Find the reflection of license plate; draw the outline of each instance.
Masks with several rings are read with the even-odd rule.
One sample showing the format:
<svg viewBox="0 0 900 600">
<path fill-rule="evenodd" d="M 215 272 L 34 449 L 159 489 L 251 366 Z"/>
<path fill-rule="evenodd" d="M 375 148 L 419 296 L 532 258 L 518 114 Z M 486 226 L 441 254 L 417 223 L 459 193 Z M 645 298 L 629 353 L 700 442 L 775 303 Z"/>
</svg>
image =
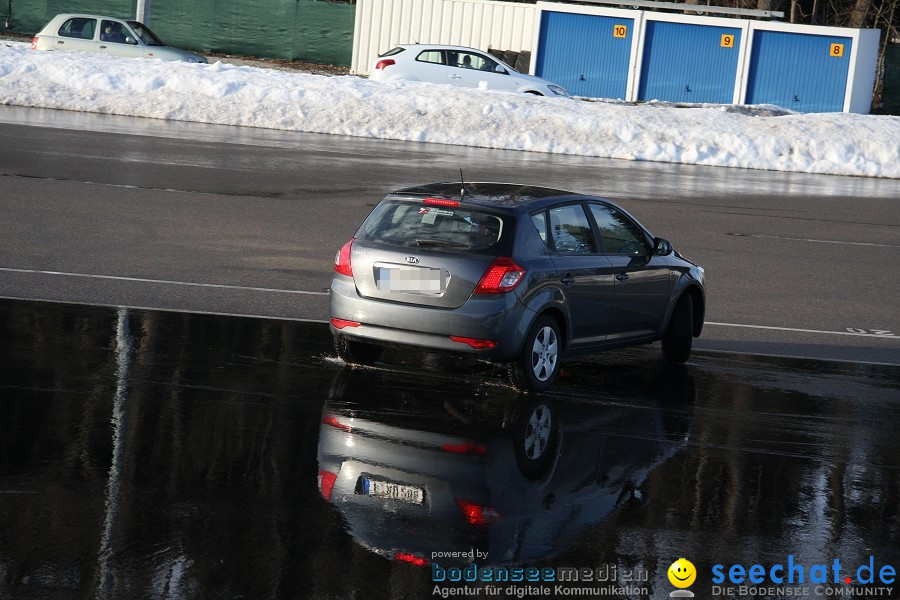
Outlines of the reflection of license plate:
<svg viewBox="0 0 900 600">
<path fill-rule="evenodd" d="M 376 267 L 375 272 L 377 289 L 381 291 L 401 292 L 431 293 L 436 294 L 443 293 L 446 289 L 447 278 L 442 269 L 422 267 Z"/>
<path fill-rule="evenodd" d="M 410 503 L 421 504 L 424 502 L 424 491 L 420 488 L 364 478 L 363 481 L 363 494 L 376 497 L 397 500 Z"/>
</svg>

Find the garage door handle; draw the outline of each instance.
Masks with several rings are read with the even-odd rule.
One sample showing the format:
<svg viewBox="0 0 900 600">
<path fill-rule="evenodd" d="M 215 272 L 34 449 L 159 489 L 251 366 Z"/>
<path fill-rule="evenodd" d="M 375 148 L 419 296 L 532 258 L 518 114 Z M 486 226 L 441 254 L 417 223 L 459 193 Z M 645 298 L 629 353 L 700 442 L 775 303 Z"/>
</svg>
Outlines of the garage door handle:
<svg viewBox="0 0 900 600">
<path fill-rule="evenodd" d="M 621 272 L 614 277 L 619 281 L 623 283 L 630 278 L 626 272 Z"/>
<path fill-rule="evenodd" d="M 567 287 L 571 286 L 575 281 L 575 278 L 570 274 L 566 274 L 564 277 L 560 278 L 560 282 L 566 286 Z"/>
</svg>

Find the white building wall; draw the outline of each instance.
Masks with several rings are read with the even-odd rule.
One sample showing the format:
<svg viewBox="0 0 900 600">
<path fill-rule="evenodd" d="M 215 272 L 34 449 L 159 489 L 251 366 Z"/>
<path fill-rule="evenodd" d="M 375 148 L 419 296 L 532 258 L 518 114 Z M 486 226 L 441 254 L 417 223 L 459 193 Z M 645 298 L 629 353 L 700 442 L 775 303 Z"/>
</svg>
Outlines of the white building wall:
<svg viewBox="0 0 900 600">
<path fill-rule="evenodd" d="M 481 0 L 357 0 L 351 72 L 367 75 L 378 55 L 401 43 L 427 43 L 448 44 L 472 47 L 483 50 L 494 49 L 534 52 L 536 17 L 535 5 L 503 2 L 488 2 Z"/>
</svg>

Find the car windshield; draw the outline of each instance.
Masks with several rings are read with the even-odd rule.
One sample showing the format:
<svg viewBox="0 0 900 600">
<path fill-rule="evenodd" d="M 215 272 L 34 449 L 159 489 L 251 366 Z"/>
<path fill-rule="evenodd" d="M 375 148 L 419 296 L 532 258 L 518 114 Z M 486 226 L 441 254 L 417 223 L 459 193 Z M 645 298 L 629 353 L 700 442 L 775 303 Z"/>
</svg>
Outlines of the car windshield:
<svg viewBox="0 0 900 600">
<path fill-rule="evenodd" d="M 429 205 L 419 201 L 415 202 L 392 200 L 386 200 L 379 204 L 362 225 L 357 235 L 358 239 L 408 247 L 428 248 L 459 252 L 482 251 L 492 247 L 500 241 L 504 232 L 504 220 L 501 216 L 466 207 Z"/>
<path fill-rule="evenodd" d="M 165 44 L 147 27 L 141 23 L 136 21 L 129 21 L 128 23 L 133 30 L 145 45 L 152 46 L 164 46 Z"/>
</svg>

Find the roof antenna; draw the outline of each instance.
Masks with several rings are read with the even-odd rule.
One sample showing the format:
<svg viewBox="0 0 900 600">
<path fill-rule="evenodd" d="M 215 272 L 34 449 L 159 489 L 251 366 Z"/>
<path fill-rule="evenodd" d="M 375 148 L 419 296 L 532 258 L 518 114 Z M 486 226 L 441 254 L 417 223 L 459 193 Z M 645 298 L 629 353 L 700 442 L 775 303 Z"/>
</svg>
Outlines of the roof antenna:
<svg viewBox="0 0 900 600">
<path fill-rule="evenodd" d="M 460 192 L 461 200 L 464 198 L 465 194 L 465 185 L 463 175 L 463 171 L 461 167 L 460 169 L 461 190 Z"/>
</svg>

